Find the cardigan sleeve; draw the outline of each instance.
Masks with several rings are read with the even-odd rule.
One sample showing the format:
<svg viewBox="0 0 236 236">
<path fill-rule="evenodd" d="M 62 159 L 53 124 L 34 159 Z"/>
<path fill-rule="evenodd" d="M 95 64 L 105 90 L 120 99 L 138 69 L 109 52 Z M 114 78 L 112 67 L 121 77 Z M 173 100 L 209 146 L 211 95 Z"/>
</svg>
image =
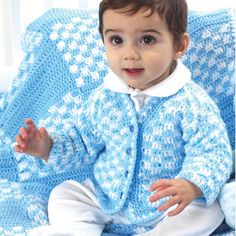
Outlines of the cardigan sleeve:
<svg viewBox="0 0 236 236">
<path fill-rule="evenodd" d="M 185 179 L 191 182 L 201 189 L 204 196 L 203 198 L 207 205 L 213 204 L 218 195 L 220 190 L 229 177 L 232 166 L 232 153 L 226 130 L 225 125 L 220 116 L 218 109 L 214 103 L 210 101 L 206 101 L 194 104 L 189 107 L 189 110 L 183 119 L 182 124 L 183 134 L 183 138 L 185 142 L 185 154 L 186 156 L 181 170 L 177 177 Z"/>
<path fill-rule="evenodd" d="M 75 162 L 83 164 L 89 164 L 94 163 L 98 155 L 104 148 L 104 144 L 102 139 L 100 135 L 96 130 L 96 121 L 92 117 L 92 113 L 96 110 L 93 107 L 91 99 L 85 102 L 81 107 L 76 110 L 73 118 L 70 122 L 70 128 L 67 132 L 52 134 L 53 147 L 50 153 L 48 164 L 52 164 L 60 166 L 67 165 L 65 164 L 71 165 L 71 163 Z"/>
</svg>

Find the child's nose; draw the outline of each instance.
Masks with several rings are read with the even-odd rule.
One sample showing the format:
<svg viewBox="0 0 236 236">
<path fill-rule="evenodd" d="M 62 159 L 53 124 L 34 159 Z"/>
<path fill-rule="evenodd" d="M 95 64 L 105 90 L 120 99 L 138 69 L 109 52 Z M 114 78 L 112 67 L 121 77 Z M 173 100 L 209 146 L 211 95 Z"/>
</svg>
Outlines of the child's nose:
<svg viewBox="0 0 236 236">
<path fill-rule="evenodd" d="M 124 59 L 127 60 L 137 60 L 141 57 L 140 56 L 138 49 L 133 45 L 127 45 L 124 50 Z"/>
</svg>

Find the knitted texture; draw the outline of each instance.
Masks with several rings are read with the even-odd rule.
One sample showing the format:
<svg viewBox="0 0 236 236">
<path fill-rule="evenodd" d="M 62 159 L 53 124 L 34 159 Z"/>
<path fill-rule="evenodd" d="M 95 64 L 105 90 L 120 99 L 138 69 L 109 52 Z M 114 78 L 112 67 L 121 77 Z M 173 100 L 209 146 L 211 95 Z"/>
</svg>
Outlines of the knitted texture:
<svg viewBox="0 0 236 236">
<path fill-rule="evenodd" d="M 179 177 L 190 181 L 200 188 L 203 193 L 207 205 L 212 204 L 218 196 L 220 189 L 230 176 L 232 165 L 232 155 L 224 124 L 220 117 L 217 108 L 205 91 L 193 82 L 189 82 L 184 88 L 174 95 L 162 98 L 153 97 L 137 115 L 132 101 L 128 95 L 114 92 L 103 87 L 98 88 L 74 115 L 77 131 L 69 135 L 62 132 L 56 134 L 52 151 L 49 158 L 51 165 L 63 162 L 66 153 L 77 154 L 78 158 L 84 157 L 83 147 L 89 155 L 90 159 L 95 161 L 94 168 L 95 184 L 100 204 L 104 211 L 108 213 L 115 213 L 124 208 L 128 220 L 134 224 L 143 224 L 162 214 L 156 210 L 163 203 L 164 199 L 152 204 L 148 201 L 150 194 L 150 183 L 154 183 L 158 179 Z"/>
<path fill-rule="evenodd" d="M 82 164 L 90 164 L 91 160 L 87 154 L 79 162 L 77 156 L 66 154 L 68 156 L 62 162 L 58 161 L 55 165 L 45 165 L 26 155 L 14 153 L 10 145 L 26 117 L 32 117 L 38 126 L 44 126 L 52 133 L 71 130 L 73 136 L 74 128 L 71 119 L 75 111 L 88 97 L 93 89 L 99 86 L 107 71 L 103 45 L 97 30 L 98 24 L 97 10 L 71 10 L 55 9 L 48 12 L 29 25 L 22 39 L 22 45 L 25 55 L 18 72 L 11 91 L 0 98 L 0 179 L 1 194 L 0 203 L 0 235 L 26 235 L 30 228 L 47 223 L 46 206 L 49 192 L 57 184 L 67 179 L 74 179 L 81 181 L 92 174 L 91 165 L 86 166 L 82 169 L 78 168 Z M 191 39 L 190 47 L 183 59 L 184 64 L 192 70 L 193 78 L 199 85 L 203 86 L 220 108 L 221 114 L 226 124 L 232 148 L 234 148 L 234 113 L 233 108 L 234 86 L 233 82 L 235 70 L 235 20 L 232 10 L 223 10 L 210 13 L 189 12 L 189 31 Z M 113 232 L 118 232 L 112 227 Z"/>
</svg>

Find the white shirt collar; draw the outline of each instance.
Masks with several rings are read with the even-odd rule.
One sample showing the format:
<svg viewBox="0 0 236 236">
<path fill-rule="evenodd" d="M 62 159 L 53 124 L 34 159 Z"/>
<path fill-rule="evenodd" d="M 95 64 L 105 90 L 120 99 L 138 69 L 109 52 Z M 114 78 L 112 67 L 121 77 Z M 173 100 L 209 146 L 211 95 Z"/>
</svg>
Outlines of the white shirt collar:
<svg viewBox="0 0 236 236">
<path fill-rule="evenodd" d="M 161 82 L 145 90 L 139 91 L 141 90 L 131 88 L 121 79 L 117 76 L 111 71 L 109 71 L 107 75 L 104 78 L 104 86 L 109 89 L 115 92 L 131 94 L 132 95 L 141 94 L 139 93 L 144 94 L 150 96 L 163 97 L 167 97 L 172 95 L 178 92 L 191 78 L 191 74 L 189 70 L 184 66 L 180 60 L 178 60 L 177 63 L 175 70 L 164 80 Z"/>
</svg>

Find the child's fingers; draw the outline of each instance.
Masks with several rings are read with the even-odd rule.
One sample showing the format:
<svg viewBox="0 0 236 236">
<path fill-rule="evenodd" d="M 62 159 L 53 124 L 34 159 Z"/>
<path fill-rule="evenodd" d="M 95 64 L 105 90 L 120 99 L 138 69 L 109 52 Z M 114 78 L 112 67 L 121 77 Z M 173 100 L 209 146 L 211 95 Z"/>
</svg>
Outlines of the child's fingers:
<svg viewBox="0 0 236 236">
<path fill-rule="evenodd" d="M 162 179 L 155 182 L 155 183 L 151 185 L 150 190 L 150 191 L 154 191 L 160 189 L 161 189 L 172 186 L 172 181 L 167 179 Z"/>
<path fill-rule="evenodd" d="M 14 148 L 15 151 L 18 152 L 22 153 L 24 151 L 17 145 L 15 145 Z"/>
<path fill-rule="evenodd" d="M 25 124 L 28 124 L 26 125 L 31 124 L 33 123 L 34 124 L 33 120 L 29 118 L 26 118 L 25 120 Z"/>
<path fill-rule="evenodd" d="M 32 119 L 28 118 L 26 118 L 25 121 L 25 123 L 28 128 L 28 129 L 33 130 L 38 128 L 36 127 L 35 124 Z"/>
<path fill-rule="evenodd" d="M 170 208 L 176 205 L 177 204 L 179 204 L 179 201 L 177 197 L 171 197 L 170 199 L 158 208 L 158 211 L 165 211 Z"/>
<path fill-rule="evenodd" d="M 181 203 L 179 204 L 178 205 L 175 209 L 170 211 L 169 213 L 168 211 L 168 216 L 174 216 L 178 214 L 184 210 L 186 206 L 184 206 L 186 205 Z"/>
<path fill-rule="evenodd" d="M 167 188 L 160 190 L 158 189 L 157 193 L 153 194 L 150 198 L 150 201 L 153 202 L 154 202 L 161 199 L 165 197 L 172 196 L 175 194 L 175 193 L 172 188 Z"/>
<path fill-rule="evenodd" d="M 17 135 L 15 139 L 17 144 L 16 144 L 14 148 L 15 148 L 16 151 L 18 151 L 22 152 L 26 149 L 26 145 L 24 139 L 21 139 L 23 138 L 19 135 Z"/>
<path fill-rule="evenodd" d="M 42 127 L 39 129 L 40 137 L 45 140 L 46 139 L 49 137 L 47 130 L 43 127 Z"/>
<path fill-rule="evenodd" d="M 19 129 L 19 133 L 22 138 L 22 139 L 26 139 L 28 135 L 28 132 L 26 128 L 22 127 Z"/>
</svg>

